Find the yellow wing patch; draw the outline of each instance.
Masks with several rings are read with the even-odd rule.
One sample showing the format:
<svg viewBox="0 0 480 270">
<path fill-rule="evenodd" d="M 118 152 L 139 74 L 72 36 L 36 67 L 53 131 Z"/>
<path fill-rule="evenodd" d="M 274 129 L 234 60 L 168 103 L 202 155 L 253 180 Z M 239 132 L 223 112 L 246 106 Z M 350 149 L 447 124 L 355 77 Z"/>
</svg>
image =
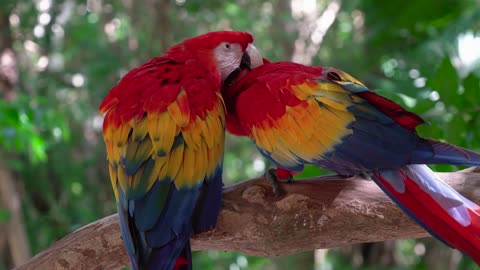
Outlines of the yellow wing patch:
<svg viewBox="0 0 480 270">
<path fill-rule="evenodd" d="M 182 128 L 182 132 L 185 143 L 185 147 L 183 169 L 179 174 L 174 181 L 176 186 L 179 188 L 183 186 L 192 186 L 196 184 L 199 178 L 203 179 L 204 177 L 213 173 L 215 169 L 221 161 L 223 156 L 223 151 L 225 131 L 225 113 L 220 96 L 218 101 L 212 109 L 206 115 L 204 119 L 197 116 L 188 126 Z"/>
<path fill-rule="evenodd" d="M 139 187 L 141 192 L 147 192 L 156 181 L 162 181 L 166 180 L 173 181 L 177 188 L 190 188 L 203 182 L 206 177 L 212 175 L 222 161 L 225 131 L 225 113 L 223 101 L 219 95 L 213 107 L 205 113 L 203 118 L 197 115 L 192 117 L 186 93 L 182 89 L 176 101 L 170 104 L 164 112 L 149 112 L 140 120 L 133 119 L 128 122 L 115 126 L 111 120 L 104 130 L 104 136 L 107 148 L 107 155 L 110 163 L 109 172 L 116 198 L 118 199 L 117 184 L 125 192 L 135 192 Z M 115 107 L 107 112 L 106 118 L 112 118 L 115 113 Z M 147 163 L 151 166 L 147 169 Z"/>
<path fill-rule="evenodd" d="M 347 92 L 337 85 L 330 83 L 317 83 L 313 88 L 311 82 L 290 87 L 294 93 L 302 102 L 295 106 L 286 106 L 285 114 L 277 119 L 273 119 L 269 118 L 253 126 L 251 130 L 252 136 L 256 144 L 261 148 L 271 154 L 272 159 L 282 164 L 294 166 L 299 158 L 308 161 L 320 158 L 324 154 L 332 150 L 335 145 L 341 142 L 342 138 L 347 135 L 352 133 L 352 130 L 348 128 L 349 123 L 354 122 L 354 117 L 346 108 L 352 104 L 352 99 Z"/>
</svg>

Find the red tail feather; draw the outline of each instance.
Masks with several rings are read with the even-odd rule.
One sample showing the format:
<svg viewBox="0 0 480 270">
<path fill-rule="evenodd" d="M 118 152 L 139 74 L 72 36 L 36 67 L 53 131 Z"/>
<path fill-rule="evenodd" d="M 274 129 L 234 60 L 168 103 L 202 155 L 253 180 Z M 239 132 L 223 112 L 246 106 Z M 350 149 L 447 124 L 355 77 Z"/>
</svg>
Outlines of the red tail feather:
<svg viewBox="0 0 480 270">
<path fill-rule="evenodd" d="M 174 270 L 181 270 L 183 265 L 188 265 L 188 260 L 185 258 L 180 256 L 180 257 L 177 258 L 175 265 L 173 269 Z"/>
<path fill-rule="evenodd" d="M 470 217 L 470 222 L 465 226 L 461 224 L 454 218 L 427 192 L 416 181 L 412 179 L 403 172 L 401 172 L 405 187 L 404 191 L 400 192 L 391 185 L 391 181 L 387 181 L 380 173 L 375 173 L 376 181 L 398 204 L 409 211 L 415 220 L 419 221 L 430 232 L 453 247 L 468 255 L 480 265 L 480 207 L 474 204 L 466 205 L 468 213 Z"/>
</svg>

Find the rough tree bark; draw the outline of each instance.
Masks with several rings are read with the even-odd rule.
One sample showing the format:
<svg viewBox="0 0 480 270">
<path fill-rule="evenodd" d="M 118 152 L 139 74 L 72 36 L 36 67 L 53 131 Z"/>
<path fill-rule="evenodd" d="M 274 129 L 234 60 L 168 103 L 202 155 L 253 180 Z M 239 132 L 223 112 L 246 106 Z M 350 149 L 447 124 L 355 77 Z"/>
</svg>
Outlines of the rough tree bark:
<svg viewBox="0 0 480 270">
<path fill-rule="evenodd" d="M 251 255 L 271 257 L 285 255 L 321 248 L 328 248 L 364 242 L 382 241 L 392 239 L 426 237 L 427 233 L 401 212 L 373 182 L 362 179 L 342 179 L 337 176 L 321 177 L 329 181 L 298 180 L 291 184 L 282 184 L 288 194 L 278 199 L 272 194 L 269 183 L 262 178 L 250 180 L 224 188 L 223 206 L 217 226 L 213 231 L 192 236 L 192 249 L 197 250 L 215 250 L 238 251 Z M 123 247 L 118 224 L 117 215 L 111 215 L 81 228 L 62 239 L 21 266 L 16 270 L 43 269 L 118 269 L 128 264 L 128 259 Z M 480 202 L 480 170 L 472 168 L 454 173 L 439 173 L 440 177 L 462 194 L 478 203 Z"/>
</svg>

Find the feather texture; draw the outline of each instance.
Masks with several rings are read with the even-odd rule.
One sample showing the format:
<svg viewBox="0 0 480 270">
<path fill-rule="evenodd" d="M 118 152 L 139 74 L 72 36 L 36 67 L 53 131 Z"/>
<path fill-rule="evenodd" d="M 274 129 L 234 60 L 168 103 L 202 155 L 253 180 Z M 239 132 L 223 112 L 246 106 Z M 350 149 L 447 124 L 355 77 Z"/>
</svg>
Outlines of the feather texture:
<svg viewBox="0 0 480 270">
<path fill-rule="evenodd" d="M 218 83 L 194 61 L 182 64 L 163 58 L 156 58 L 127 74 L 122 80 L 110 93 L 102 104 L 100 111 L 106 112 L 104 123 L 104 135 L 109 163 L 110 177 L 121 215 L 122 234 L 135 269 L 171 269 L 176 264 L 182 264 L 183 257 L 178 263 L 176 258 L 183 254 L 190 256 L 189 241 L 193 223 L 203 224 L 197 228 L 204 230 L 210 229 L 216 222 L 220 205 L 222 178 L 221 180 L 224 137 L 225 117 L 224 105 L 220 95 L 216 94 L 219 88 Z M 208 200 L 197 201 L 202 192 L 208 193 Z M 187 268 L 191 267 L 191 262 L 186 262 Z M 203 208 L 197 215 L 196 208 Z"/>
<path fill-rule="evenodd" d="M 399 105 L 372 92 L 355 78 L 337 69 L 320 67 L 311 67 L 288 62 L 267 63 L 249 72 L 222 91 L 227 105 L 227 130 L 250 137 L 265 157 L 271 160 L 281 168 L 293 171 L 301 170 L 305 164 L 312 164 L 343 175 L 366 174 L 371 175 L 377 184 L 408 214 L 433 235 L 471 257 L 480 264 L 480 207 L 462 196 L 436 177 L 426 165 L 409 165 L 413 164 L 439 163 L 480 166 L 480 154 L 442 142 L 420 138 L 415 131 L 415 127 L 425 122 L 419 116 L 407 111 Z"/>
</svg>

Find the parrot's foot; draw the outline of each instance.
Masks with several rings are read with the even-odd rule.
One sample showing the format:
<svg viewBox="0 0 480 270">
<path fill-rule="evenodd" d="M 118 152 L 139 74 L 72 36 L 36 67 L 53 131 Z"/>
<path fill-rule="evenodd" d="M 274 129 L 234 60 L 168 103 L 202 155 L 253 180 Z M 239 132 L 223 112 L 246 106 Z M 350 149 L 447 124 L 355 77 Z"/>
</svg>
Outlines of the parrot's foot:
<svg viewBox="0 0 480 270">
<path fill-rule="evenodd" d="M 286 194 L 286 191 L 278 184 L 283 183 L 290 183 L 294 180 L 292 174 L 287 174 L 289 175 L 285 177 L 287 178 L 280 178 L 278 173 L 278 169 L 270 168 L 265 174 L 265 178 L 271 183 L 273 192 L 274 193 L 276 197 L 280 197 Z"/>
</svg>

